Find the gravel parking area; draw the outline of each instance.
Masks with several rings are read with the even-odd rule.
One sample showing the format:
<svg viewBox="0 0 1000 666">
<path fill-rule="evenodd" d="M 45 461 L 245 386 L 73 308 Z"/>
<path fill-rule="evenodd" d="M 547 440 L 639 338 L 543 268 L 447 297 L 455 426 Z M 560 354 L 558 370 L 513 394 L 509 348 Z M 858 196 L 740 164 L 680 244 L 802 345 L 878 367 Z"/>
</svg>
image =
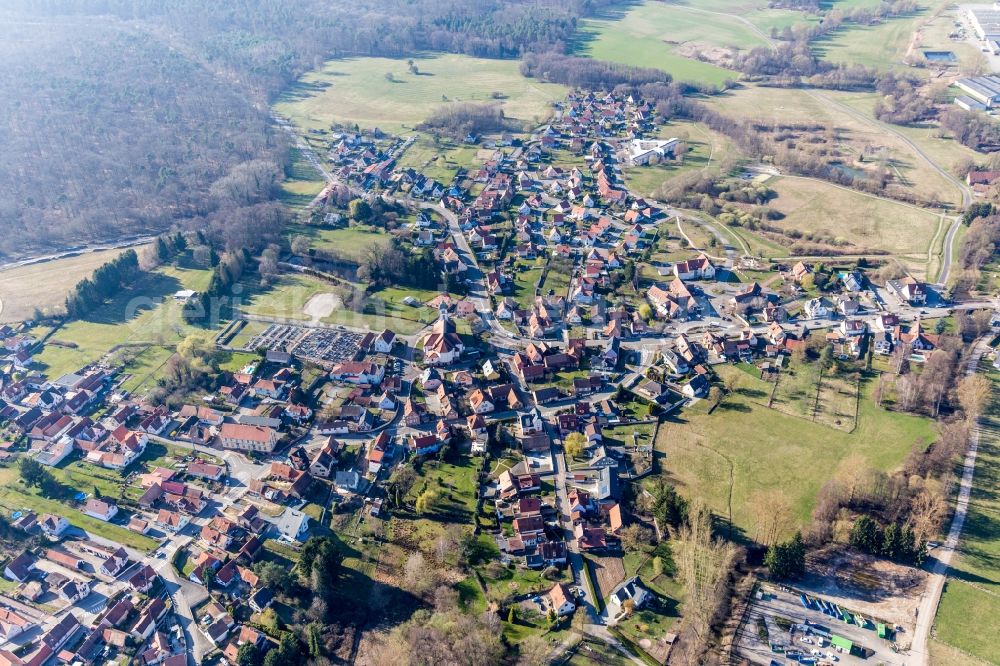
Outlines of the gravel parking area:
<svg viewBox="0 0 1000 666">
<path fill-rule="evenodd" d="M 810 609 L 803 606 L 798 591 L 761 584 L 758 595 L 750 609 L 749 619 L 740 636 L 738 648 L 741 655 L 752 663 L 768 665 L 777 664 L 878 664 L 904 666 L 909 658 L 892 650 L 893 642 L 879 637 L 874 623 L 869 617 L 864 628 L 854 620 L 850 624 L 819 609 L 818 597 L 809 597 L 814 601 Z M 852 641 L 854 648 L 850 654 L 836 648 L 831 642 L 831 635 Z M 762 637 L 762 626 L 766 626 L 767 638 Z"/>
</svg>

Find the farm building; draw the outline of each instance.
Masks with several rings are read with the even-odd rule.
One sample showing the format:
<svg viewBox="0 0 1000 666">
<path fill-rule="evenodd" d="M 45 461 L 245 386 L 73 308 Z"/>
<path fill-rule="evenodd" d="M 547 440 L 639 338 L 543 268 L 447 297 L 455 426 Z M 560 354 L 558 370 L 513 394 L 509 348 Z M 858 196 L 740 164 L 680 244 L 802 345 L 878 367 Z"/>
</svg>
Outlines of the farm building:
<svg viewBox="0 0 1000 666">
<path fill-rule="evenodd" d="M 955 83 L 966 95 L 962 97 L 967 97 L 986 108 L 991 108 L 1000 103 L 1000 77 L 996 76 L 979 76 L 959 79 Z"/>
<path fill-rule="evenodd" d="M 973 7 L 968 10 L 969 19 L 978 39 L 987 42 L 994 42 L 1000 40 L 1000 10 L 985 7 Z"/>
</svg>

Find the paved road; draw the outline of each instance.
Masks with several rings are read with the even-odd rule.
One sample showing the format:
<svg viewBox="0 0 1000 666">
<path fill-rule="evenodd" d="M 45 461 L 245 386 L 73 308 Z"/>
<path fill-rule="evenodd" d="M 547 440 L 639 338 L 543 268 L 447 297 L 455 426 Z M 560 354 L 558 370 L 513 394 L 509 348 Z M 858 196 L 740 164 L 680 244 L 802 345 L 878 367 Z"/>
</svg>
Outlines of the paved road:
<svg viewBox="0 0 1000 666">
<path fill-rule="evenodd" d="M 970 437 L 969 447 L 963 463 L 963 472 L 955 512 L 947 538 L 943 545 L 933 552 L 935 560 L 931 569 L 931 579 L 919 607 L 913 641 L 910 651 L 919 661 L 920 666 L 925 666 L 930 663 L 927 645 L 928 639 L 946 579 L 946 574 L 956 550 L 967 514 L 974 476 L 980 433 L 980 428 L 978 423 L 973 427 Z M 966 375 L 972 375 L 977 371 L 980 360 L 988 348 L 987 339 L 983 338 L 975 346 L 965 369 Z"/>
<path fill-rule="evenodd" d="M 952 221 L 951 225 L 947 232 L 942 252 L 942 264 L 937 280 L 937 286 L 944 287 L 947 285 L 950 274 L 952 263 L 952 259 L 954 252 L 954 240 L 958 230 L 961 225 L 961 219 L 956 217 Z"/>
<path fill-rule="evenodd" d="M 68 257 L 115 249 L 123 249 L 137 246 L 152 242 L 156 236 L 143 236 L 138 238 L 126 239 L 112 242 L 83 245 L 71 250 L 65 250 L 55 253 L 22 257 L 0 264 L 0 271 L 31 265 L 43 263 Z"/>
</svg>

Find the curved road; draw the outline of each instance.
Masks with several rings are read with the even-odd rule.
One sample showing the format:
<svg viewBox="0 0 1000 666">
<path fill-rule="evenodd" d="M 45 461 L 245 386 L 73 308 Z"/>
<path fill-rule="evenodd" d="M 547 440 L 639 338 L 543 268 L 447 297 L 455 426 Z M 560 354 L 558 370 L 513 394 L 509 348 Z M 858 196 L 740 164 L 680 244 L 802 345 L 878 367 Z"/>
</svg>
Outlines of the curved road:
<svg viewBox="0 0 1000 666">
<path fill-rule="evenodd" d="M 888 124 L 866 115 L 840 102 L 815 91 L 806 89 L 806 93 L 819 101 L 823 101 L 860 120 L 894 136 L 903 142 L 937 172 L 960 191 L 962 198 L 962 209 L 968 208 L 973 199 L 971 191 L 967 185 L 939 165 L 913 141 Z M 942 252 L 941 269 L 938 276 L 937 286 L 945 286 L 950 276 L 955 237 L 961 222 L 960 218 L 954 217 L 947 234 Z M 755 34 L 762 38 L 771 48 L 775 48 L 775 42 L 757 26 L 744 17 L 731 13 L 719 12 L 690 7 L 682 7 L 685 9 L 706 14 L 724 16 L 738 21 L 746 26 Z"/>
<path fill-rule="evenodd" d="M 959 179 L 938 164 L 912 140 L 888 124 L 868 116 L 845 104 L 817 91 L 807 89 L 806 93 L 818 101 L 824 102 L 833 106 L 853 117 L 895 137 L 902 141 L 932 168 L 960 191 L 962 199 L 962 209 L 967 208 L 971 205 L 973 198 L 970 188 Z M 938 287 L 946 285 L 950 276 L 955 236 L 961 224 L 961 218 L 957 216 L 952 218 L 952 223 L 945 238 L 945 242 L 942 252 L 942 263 L 937 282 Z"/>
</svg>

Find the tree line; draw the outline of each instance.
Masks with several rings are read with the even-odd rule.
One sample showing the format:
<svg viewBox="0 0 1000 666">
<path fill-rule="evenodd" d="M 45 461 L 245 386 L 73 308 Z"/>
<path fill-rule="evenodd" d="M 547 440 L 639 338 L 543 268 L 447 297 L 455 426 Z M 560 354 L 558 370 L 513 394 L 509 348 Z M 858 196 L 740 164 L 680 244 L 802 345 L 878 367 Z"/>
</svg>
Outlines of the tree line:
<svg viewBox="0 0 1000 666">
<path fill-rule="evenodd" d="M 91 277 L 85 278 L 78 282 L 66 298 L 65 304 L 67 316 L 72 319 L 82 318 L 106 302 L 121 291 L 131 285 L 140 272 L 138 256 L 134 249 L 130 249 L 95 269 Z"/>
<path fill-rule="evenodd" d="M 611 62 L 567 55 L 552 51 L 526 53 L 521 60 L 520 69 L 522 75 L 544 81 L 563 84 L 568 86 L 592 90 L 611 90 L 619 85 L 636 86 L 657 83 L 665 84 L 672 82 L 672 77 L 661 69 L 631 66 Z"/>
<path fill-rule="evenodd" d="M 213 270 L 207 289 L 203 292 L 197 294 L 186 303 L 182 313 L 185 320 L 193 324 L 200 324 L 211 323 L 215 317 L 221 316 L 221 308 L 229 305 L 229 299 L 232 295 L 233 287 L 239 282 L 249 267 L 252 260 L 249 250 L 227 252 L 222 255 Z"/>
<path fill-rule="evenodd" d="M 460 142 L 468 135 L 477 135 L 508 131 L 519 131 L 520 123 L 506 117 L 500 104 L 480 104 L 464 102 L 447 105 L 434 111 L 417 129 L 449 137 Z"/>
</svg>

